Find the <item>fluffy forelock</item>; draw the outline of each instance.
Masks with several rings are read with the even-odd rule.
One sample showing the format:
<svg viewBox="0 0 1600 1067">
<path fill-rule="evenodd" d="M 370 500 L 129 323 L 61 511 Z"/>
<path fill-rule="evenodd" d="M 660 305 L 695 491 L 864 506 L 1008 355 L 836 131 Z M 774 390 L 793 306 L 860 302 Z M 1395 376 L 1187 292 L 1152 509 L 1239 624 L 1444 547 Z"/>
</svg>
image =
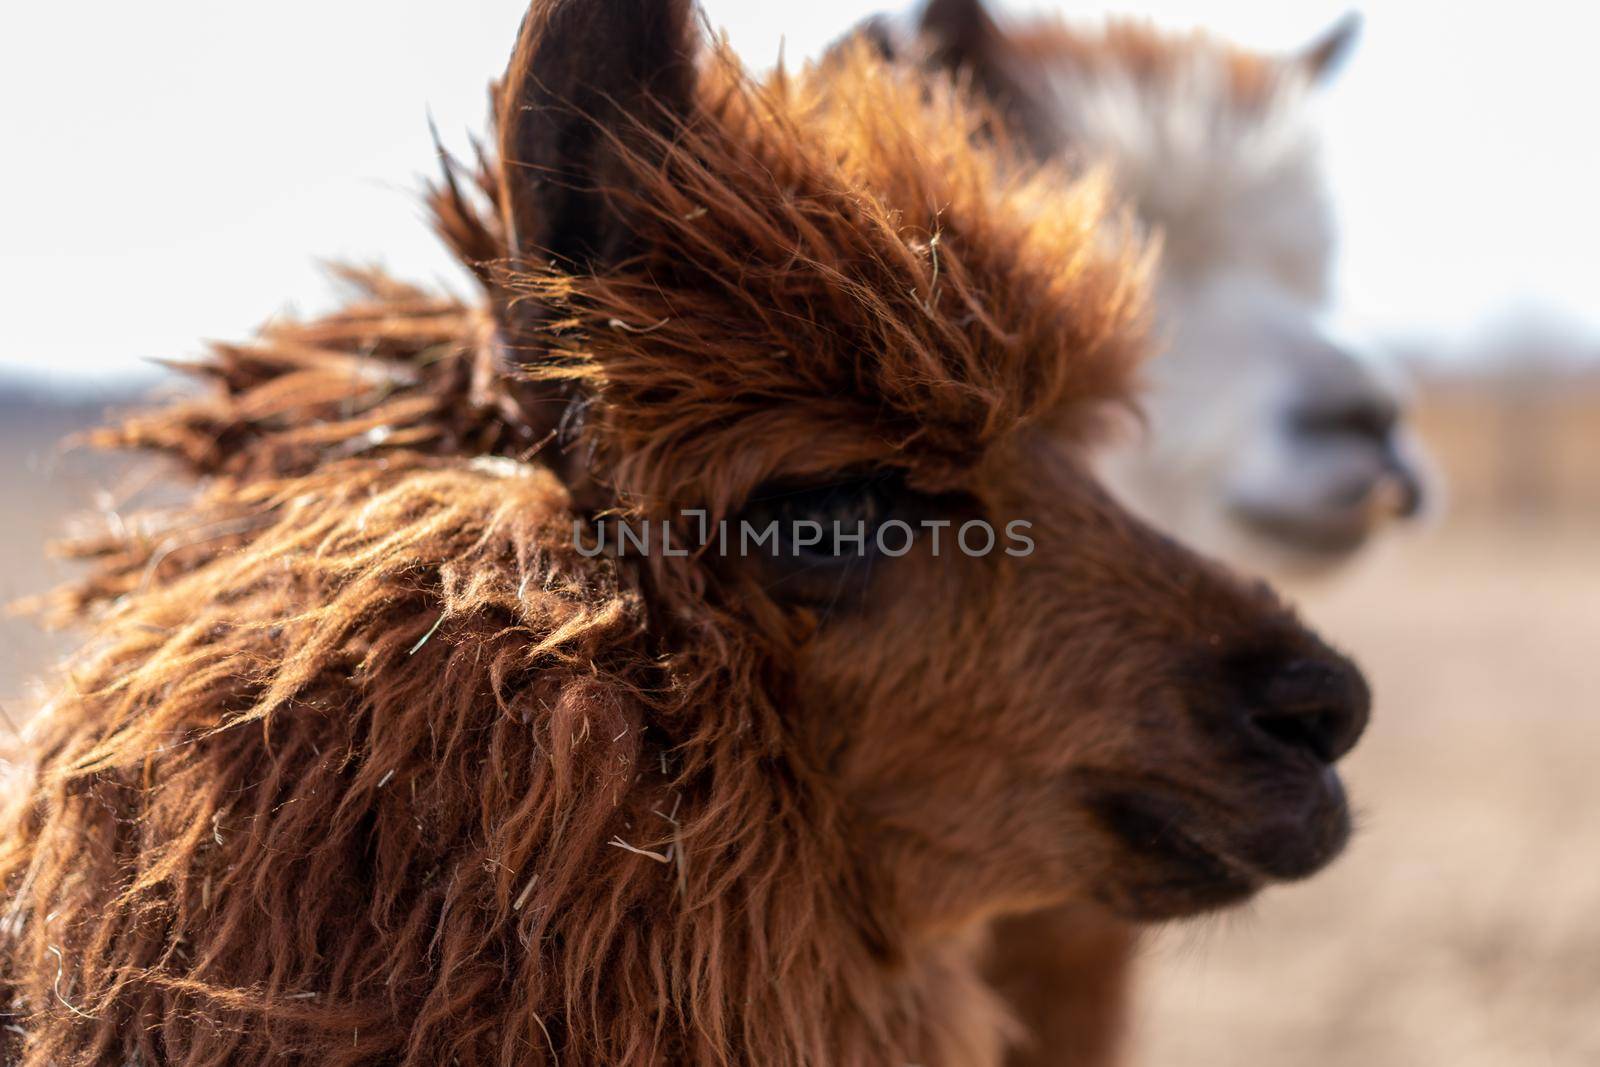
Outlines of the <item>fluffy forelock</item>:
<svg viewBox="0 0 1600 1067">
<path fill-rule="evenodd" d="M 662 131 L 643 122 L 613 137 L 627 180 L 606 191 L 635 229 L 637 255 L 592 275 L 510 258 L 493 282 L 537 314 L 510 319 L 539 324 L 503 338 L 511 357 L 531 378 L 579 383 L 582 444 L 628 503 L 648 508 L 693 502 L 726 508 L 766 477 L 810 475 L 889 462 L 938 480 L 975 461 L 989 446 L 1028 420 L 1069 422 L 1127 394 L 1143 340 L 1143 252 L 1124 218 L 1110 216 L 1105 182 L 1018 163 L 1024 152 L 997 139 L 1001 123 L 949 84 L 930 84 L 860 48 L 832 56 L 826 64 L 754 81 L 722 45 L 703 59 L 697 108 Z M 502 244 L 491 224 L 459 213 L 460 198 L 446 198 L 441 227 L 469 259 Z"/>
</svg>

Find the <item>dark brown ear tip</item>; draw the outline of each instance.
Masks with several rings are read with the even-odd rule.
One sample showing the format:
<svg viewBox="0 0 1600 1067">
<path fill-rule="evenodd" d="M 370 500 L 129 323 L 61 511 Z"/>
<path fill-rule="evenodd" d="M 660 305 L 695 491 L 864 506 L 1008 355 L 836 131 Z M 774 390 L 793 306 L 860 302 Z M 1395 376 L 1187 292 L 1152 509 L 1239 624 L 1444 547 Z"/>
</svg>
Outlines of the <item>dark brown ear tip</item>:
<svg viewBox="0 0 1600 1067">
<path fill-rule="evenodd" d="M 1335 75 L 1348 59 L 1360 37 L 1364 22 L 1364 17 L 1359 10 L 1351 9 L 1300 54 L 1299 61 L 1308 74 L 1312 81 L 1324 81 Z"/>
<path fill-rule="evenodd" d="M 999 33 L 998 27 L 982 0 L 927 0 L 917 17 L 916 23 L 922 33 L 935 38 L 945 45 L 957 48 L 970 47 Z"/>
<path fill-rule="evenodd" d="M 901 50 L 892 19 L 888 16 L 879 14 L 868 18 L 844 39 L 858 38 L 866 41 L 881 58 L 893 61 Z"/>
</svg>

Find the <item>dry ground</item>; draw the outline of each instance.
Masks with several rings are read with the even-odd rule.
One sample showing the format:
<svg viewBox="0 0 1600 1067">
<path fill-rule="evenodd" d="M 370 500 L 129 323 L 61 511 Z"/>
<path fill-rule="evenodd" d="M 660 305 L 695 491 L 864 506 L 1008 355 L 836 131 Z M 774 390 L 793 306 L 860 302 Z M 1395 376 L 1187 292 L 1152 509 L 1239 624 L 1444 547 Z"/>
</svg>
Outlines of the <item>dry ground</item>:
<svg viewBox="0 0 1600 1067">
<path fill-rule="evenodd" d="M 1334 869 L 1306 885 L 1276 890 L 1245 911 L 1155 935 L 1149 948 L 1139 1022 L 1138 1067 L 1576 1067 L 1600 1061 L 1600 524 L 1579 527 L 1445 526 L 1388 548 L 1336 586 L 1306 598 L 1306 614 L 1363 660 L 1378 692 L 1378 718 L 1347 772 L 1364 827 L 1351 852 Z M 82 457 L 62 459 L 47 442 L 86 416 L 81 412 L 34 412 L 23 418 L 13 412 L 0 420 L 0 600 L 40 590 L 63 573 L 40 558 L 37 547 L 68 505 L 85 508 L 103 471 Z M 26 701 L 26 678 L 60 646 L 24 622 L 0 618 L 0 699 L 15 713 Z"/>
</svg>

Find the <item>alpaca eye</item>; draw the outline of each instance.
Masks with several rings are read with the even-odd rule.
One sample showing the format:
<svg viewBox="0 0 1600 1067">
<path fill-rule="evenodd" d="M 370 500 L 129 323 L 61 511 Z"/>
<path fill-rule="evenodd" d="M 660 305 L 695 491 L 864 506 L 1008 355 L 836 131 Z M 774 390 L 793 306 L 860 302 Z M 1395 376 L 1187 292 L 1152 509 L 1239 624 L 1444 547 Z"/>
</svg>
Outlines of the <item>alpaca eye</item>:
<svg viewBox="0 0 1600 1067">
<path fill-rule="evenodd" d="M 815 486 L 769 486 L 757 491 L 741 520 L 761 543 L 752 553 L 807 567 L 842 566 L 876 557 L 880 552 L 879 533 L 883 523 L 897 516 L 897 503 L 906 492 L 898 479 L 882 477 L 870 479 L 856 479 Z"/>
<path fill-rule="evenodd" d="M 966 520 L 983 517 L 983 509 L 973 496 L 956 490 L 930 494 L 910 488 L 899 473 L 838 479 L 822 484 L 772 483 L 757 490 L 735 524 L 740 530 L 742 562 L 749 564 L 767 594 L 784 602 L 821 609 L 825 618 L 864 607 L 872 601 L 866 594 L 878 576 L 893 572 L 896 560 L 931 537 L 932 552 L 938 553 L 940 527 L 948 546 L 952 530 Z"/>
</svg>

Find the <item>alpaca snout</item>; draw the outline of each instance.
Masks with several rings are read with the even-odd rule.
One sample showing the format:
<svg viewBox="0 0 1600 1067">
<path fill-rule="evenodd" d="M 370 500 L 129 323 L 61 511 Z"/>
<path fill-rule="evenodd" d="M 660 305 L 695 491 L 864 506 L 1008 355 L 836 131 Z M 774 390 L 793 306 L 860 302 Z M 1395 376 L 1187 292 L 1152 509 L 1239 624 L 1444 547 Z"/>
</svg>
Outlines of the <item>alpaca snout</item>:
<svg viewBox="0 0 1600 1067">
<path fill-rule="evenodd" d="M 1352 749 L 1368 725 L 1371 707 L 1371 693 L 1360 671 L 1343 656 L 1333 655 L 1285 659 L 1270 664 L 1254 682 L 1255 691 L 1246 702 L 1248 724 L 1280 745 L 1309 753 L 1325 764 L 1336 762 Z"/>
<path fill-rule="evenodd" d="M 1371 710 L 1371 691 L 1355 663 L 1313 640 L 1309 648 L 1301 641 L 1274 655 L 1260 657 L 1233 675 L 1233 744 L 1226 747 L 1230 784 L 1218 792 L 1229 814 L 1222 817 L 1213 842 L 1220 851 L 1267 881 L 1300 879 L 1320 869 L 1342 850 L 1352 831 L 1348 802 L 1334 764 L 1351 751 L 1367 728 Z"/>
</svg>

